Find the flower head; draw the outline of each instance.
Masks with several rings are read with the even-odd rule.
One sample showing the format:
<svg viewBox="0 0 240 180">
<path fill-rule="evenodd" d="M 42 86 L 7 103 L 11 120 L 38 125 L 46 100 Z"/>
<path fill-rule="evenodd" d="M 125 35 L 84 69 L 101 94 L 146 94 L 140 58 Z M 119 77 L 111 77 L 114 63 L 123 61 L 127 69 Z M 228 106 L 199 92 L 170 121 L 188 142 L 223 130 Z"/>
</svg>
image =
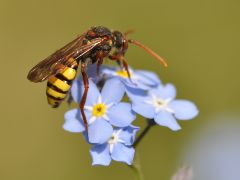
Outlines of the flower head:
<svg viewBox="0 0 240 180">
<path fill-rule="evenodd" d="M 83 122 L 81 113 L 79 108 L 71 110 L 65 113 L 65 122 L 63 126 L 64 129 L 71 132 L 78 133 L 82 132 L 87 142 L 93 146 L 90 151 L 93 161 L 92 165 L 109 165 L 112 160 L 123 162 L 129 165 L 132 163 L 135 151 L 132 146 L 135 138 L 135 135 L 139 128 L 132 125 L 131 124 L 136 117 L 136 112 L 149 120 L 149 125 L 153 125 L 157 124 L 162 126 L 166 126 L 175 131 L 180 129 L 180 127 L 176 120 L 190 120 L 198 114 L 198 109 L 192 102 L 185 100 L 176 100 L 176 89 L 172 84 L 162 85 L 161 82 L 155 73 L 147 71 L 135 71 L 129 68 L 131 79 L 128 77 L 128 73 L 124 70 L 119 68 L 102 66 L 100 70 L 100 76 L 97 76 L 96 71 L 96 65 L 89 66 L 89 87 L 84 109 L 88 125 L 88 131 L 86 131 L 85 126 Z M 71 90 L 72 97 L 75 102 L 80 103 L 84 92 L 84 87 L 82 78 L 80 77 L 74 81 Z M 122 99 L 125 93 L 127 94 L 131 103 L 121 102 Z M 139 138 L 137 142 L 140 142 Z"/>
<path fill-rule="evenodd" d="M 109 68 L 103 68 L 101 71 L 101 73 L 106 75 L 106 76 L 110 78 L 112 77 L 116 77 L 120 79 L 125 85 L 126 86 L 132 88 L 136 88 L 144 90 L 148 90 L 159 85 L 161 83 L 159 78 L 158 77 L 155 73 L 149 71 L 137 70 L 134 71 L 132 68 L 129 68 L 129 72 L 131 77 L 131 80 L 128 76 L 128 74 L 126 70 L 120 68 L 110 67 L 112 68 L 107 67 Z"/>
<path fill-rule="evenodd" d="M 113 130 L 112 125 L 116 127 L 125 127 L 130 125 L 135 118 L 135 114 L 131 108 L 131 104 L 129 103 L 120 102 L 125 92 L 125 89 L 123 85 L 119 80 L 115 79 L 111 79 L 106 81 L 103 87 L 101 93 L 95 84 L 89 79 L 89 90 L 84 108 L 84 111 L 89 125 L 88 134 L 89 142 L 92 143 L 100 143 L 100 144 L 104 143 L 111 137 Z M 78 126 L 83 125 L 82 121 L 82 117 L 79 115 L 79 111 L 75 111 L 71 110 L 71 111 L 67 112 L 65 117 L 67 117 L 66 121 L 64 126 L 66 130 L 71 131 L 75 131 L 72 126 L 69 125 L 70 121 L 72 123 L 78 121 Z M 75 101 L 79 102 L 81 98 L 83 89 L 83 84 L 79 84 L 79 86 L 74 90 L 72 90 L 72 94 Z M 82 126 L 81 129 L 83 131 L 86 129 Z M 74 91 L 78 89 L 80 91 Z M 80 127 L 78 131 L 80 132 Z"/>
<path fill-rule="evenodd" d="M 168 127 L 173 130 L 177 130 L 181 129 L 180 125 L 177 123 L 176 119 L 183 120 L 189 120 L 195 117 L 198 113 L 198 111 L 196 107 L 192 102 L 185 100 L 175 100 L 176 95 L 176 91 L 175 87 L 171 84 L 166 84 L 168 85 L 160 85 L 156 88 L 149 90 L 146 96 L 135 96 L 135 98 L 131 99 L 133 103 L 133 110 L 139 114 L 145 117 L 150 119 L 154 119 L 157 124 Z"/>
<path fill-rule="evenodd" d="M 112 159 L 116 161 L 124 162 L 125 163 L 129 165 L 132 163 L 135 151 L 133 147 L 131 147 L 134 141 L 136 132 L 140 129 L 139 128 L 132 125 L 124 128 L 115 128 L 111 136 L 106 143 L 102 144 L 96 144 L 91 148 L 90 153 L 92 157 L 93 161 L 92 165 L 109 165 Z"/>
</svg>

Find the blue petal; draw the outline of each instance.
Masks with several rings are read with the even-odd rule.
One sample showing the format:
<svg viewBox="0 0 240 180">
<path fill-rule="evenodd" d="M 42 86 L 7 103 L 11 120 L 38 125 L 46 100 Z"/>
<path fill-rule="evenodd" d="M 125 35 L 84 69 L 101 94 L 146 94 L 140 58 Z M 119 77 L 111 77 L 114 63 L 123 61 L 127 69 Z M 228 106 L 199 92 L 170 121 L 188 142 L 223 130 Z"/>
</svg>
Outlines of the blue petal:
<svg viewBox="0 0 240 180">
<path fill-rule="evenodd" d="M 90 122 L 88 122 L 92 116 L 92 112 L 87 110 L 84 110 L 85 115 L 88 123 Z M 81 119 L 83 121 L 81 112 L 80 111 Z"/>
<path fill-rule="evenodd" d="M 116 71 L 121 70 L 120 68 L 110 68 L 108 69 L 104 69 L 102 72 L 107 75 L 107 76 L 111 78 L 111 77 L 116 78 L 122 81 L 125 86 L 133 88 L 148 90 L 149 88 L 150 87 L 146 85 L 139 80 L 137 80 L 133 78 L 131 80 L 128 78 L 123 77 L 116 75 Z M 134 71 L 130 68 L 129 66 L 129 70 L 132 71 Z"/>
<path fill-rule="evenodd" d="M 126 146 L 120 143 L 115 143 L 117 144 L 114 144 L 113 152 L 112 152 L 111 156 L 113 160 L 126 163 L 126 164 L 131 165 L 133 160 L 135 151 L 134 148 Z"/>
<path fill-rule="evenodd" d="M 161 83 L 161 82 L 156 73 L 150 71 L 136 70 L 134 74 L 135 74 L 141 77 L 140 81 L 145 84 L 151 86 L 155 86 Z"/>
<path fill-rule="evenodd" d="M 95 104 L 97 102 L 98 98 L 100 95 L 100 93 L 97 87 L 90 78 L 89 80 L 89 87 L 86 101 L 85 105 L 90 105 L 90 106 Z M 83 91 L 83 87 L 84 87 L 82 82 L 82 93 Z"/>
<path fill-rule="evenodd" d="M 150 119 L 154 118 L 155 114 L 155 109 L 152 105 L 144 103 L 145 102 L 141 102 L 135 101 L 137 102 L 133 102 L 132 107 L 133 110 L 137 113 L 146 118 L 150 118 Z"/>
<path fill-rule="evenodd" d="M 107 67 L 109 68 L 105 68 L 101 69 L 101 73 L 107 75 L 109 77 L 117 76 L 115 74 L 115 73 L 117 69 L 118 68 L 112 67 Z"/>
<path fill-rule="evenodd" d="M 72 86 L 71 87 L 71 94 L 73 98 L 74 101 L 78 103 L 80 102 L 82 93 L 81 84 L 81 80 L 80 80 L 81 78 L 78 79 L 77 77 L 73 82 Z"/>
<path fill-rule="evenodd" d="M 99 76 L 97 73 L 97 63 L 96 63 L 89 65 L 87 69 L 87 73 L 90 79 L 96 84 L 103 78 L 103 74 L 101 73 L 104 69 L 108 69 L 108 66 L 102 65 L 100 67 L 99 72 Z"/>
<path fill-rule="evenodd" d="M 82 116 L 80 109 L 76 109 L 78 110 L 77 113 L 76 117 L 85 127 Z M 84 110 L 84 111 L 87 121 L 92 117 L 92 112 L 88 111 L 89 110 Z"/>
<path fill-rule="evenodd" d="M 87 69 L 87 73 L 89 78 L 90 79 L 95 83 L 96 83 L 101 79 L 100 76 L 97 75 L 97 65 L 96 64 L 98 63 L 94 63 L 94 64 L 89 65 Z"/>
<path fill-rule="evenodd" d="M 83 83 L 82 78 L 78 78 L 80 79 L 74 81 L 72 86 L 71 91 L 73 98 L 77 103 L 80 103 L 84 90 L 84 86 Z M 88 91 L 87 98 L 85 105 L 92 105 L 96 103 L 98 98 L 100 94 L 100 93 L 97 87 L 90 78 L 89 81 L 89 87 Z"/>
<path fill-rule="evenodd" d="M 90 144 L 91 143 L 95 143 L 102 144 L 107 142 L 110 138 L 112 136 L 113 130 L 112 126 L 109 123 L 102 119 L 98 119 L 90 125 L 88 129 L 88 135 Z"/>
<path fill-rule="evenodd" d="M 63 124 L 63 128 L 67 131 L 75 133 L 83 132 L 85 129 L 85 127 L 82 121 L 81 122 L 80 113 L 78 110 L 79 109 L 72 109 L 74 110 L 67 111 L 64 116 L 65 120 L 65 123 Z"/>
<path fill-rule="evenodd" d="M 120 102 L 123 97 L 125 92 L 125 88 L 122 82 L 117 78 L 112 78 L 108 80 L 105 83 L 101 93 L 102 94 L 102 98 L 103 102 L 107 104 L 112 103 L 116 103 Z"/>
<path fill-rule="evenodd" d="M 131 80 L 128 78 L 123 78 L 121 79 L 124 84 L 128 87 L 139 89 L 145 90 L 149 90 L 151 87 L 148 86 L 141 82 L 141 80 L 131 79 Z"/>
<path fill-rule="evenodd" d="M 146 97 L 146 91 L 142 89 L 133 88 L 128 86 L 124 87 L 126 88 L 126 91 L 127 95 L 131 101 L 135 101 L 137 100 L 142 101 L 142 98 Z"/>
<path fill-rule="evenodd" d="M 92 157 L 93 163 L 92 161 L 92 165 L 102 165 L 107 166 L 111 163 L 111 159 L 109 151 L 109 148 L 107 144 L 103 144 L 101 145 L 95 145 L 91 148 L 90 153 Z"/>
<path fill-rule="evenodd" d="M 119 139 L 123 140 L 125 145 L 132 145 L 134 143 L 136 134 L 137 132 L 140 128 L 132 125 L 129 126 L 124 128 L 123 128 L 122 132 L 119 135 Z"/>
<path fill-rule="evenodd" d="M 131 104 L 129 103 L 120 103 L 116 105 L 115 105 L 108 110 L 107 114 L 110 120 L 110 123 L 115 126 L 118 127 L 125 127 L 131 124 L 134 119 L 136 118 L 136 114 L 131 110 Z"/>
<path fill-rule="evenodd" d="M 156 116 L 154 119 L 156 123 L 162 126 L 168 127 L 169 128 L 174 131 L 180 130 L 181 128 L 174 117 L 173 116 L 173 115 L 168 112 L 164 111 L 160 111 Z"/>
<path fill-rule="evenodd" d="M 197 116 L 199 111 L 198 110 L 194 103 L 190 101 L 184 100 L 175 100 L 170 103 L 169 102 L 169 107 L 174 110 L 175 113 L 174 114 L 177 119 L 184 120 L 188 120 L 193 118 Z"/>
<path fill-rule="evenodd" d="M 165 85 L 160 85 L 156 88 L 150 90 L 149 93 L 149 94 L 153 94 L 157 96 L 158 97 L 163 98 L 161 99 L 166 99 L 170 98 L 171 99 L 175 99 L 176 95 L 176 89 L 173 84 L 167 84 L 164 86 Z"/>
</svg>

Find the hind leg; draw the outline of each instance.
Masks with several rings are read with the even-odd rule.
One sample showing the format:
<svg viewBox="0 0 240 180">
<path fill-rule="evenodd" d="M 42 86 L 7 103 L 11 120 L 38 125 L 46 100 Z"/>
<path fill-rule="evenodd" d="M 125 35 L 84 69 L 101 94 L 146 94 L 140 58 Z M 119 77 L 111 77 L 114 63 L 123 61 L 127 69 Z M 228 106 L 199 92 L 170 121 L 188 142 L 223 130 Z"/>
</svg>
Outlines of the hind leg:
<svg viewBox="0 0 240 180">
<path fill-rule="evenodd" d="M 88 94 L 89 84 L 88 77 L 86 71 L 86 64 L 82 63 L 84 64 L 81 64 L 81 72 L 83 80 L 84 88 L 84 92 L 80 102 L 79 106 L 83 120 L 84 124 L 86 128 L 87 131 L 88 129 L 88 125 L 85 113 L 84 112 L 84 106 L 86 102 L 87 94 Z"/>
</svg>

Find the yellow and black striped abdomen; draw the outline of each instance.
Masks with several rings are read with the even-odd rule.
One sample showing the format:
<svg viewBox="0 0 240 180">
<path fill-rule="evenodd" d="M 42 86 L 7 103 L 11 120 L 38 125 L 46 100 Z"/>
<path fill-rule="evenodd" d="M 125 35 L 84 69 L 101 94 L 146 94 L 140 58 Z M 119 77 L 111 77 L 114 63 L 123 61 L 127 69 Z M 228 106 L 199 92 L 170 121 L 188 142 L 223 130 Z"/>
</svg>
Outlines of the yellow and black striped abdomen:
<svg viewBox="0 0 240 180">
<path fill-rule="evenodd" d="M 59 73 L 54 76 L 50 77 L 47 83 L 47 88 L 46 93 L 48 102 L 51 106 L 55 108 L 59 106 L 62 101 L 64 100 L 68 93 L 68 92 L 70 89 L 72 82 L 75 78 L 77 73 L 77 69 L 78 65 L 75 59 L 70 67 L 65 67 L 65 69 L 63 72 Z"/>
</svg>

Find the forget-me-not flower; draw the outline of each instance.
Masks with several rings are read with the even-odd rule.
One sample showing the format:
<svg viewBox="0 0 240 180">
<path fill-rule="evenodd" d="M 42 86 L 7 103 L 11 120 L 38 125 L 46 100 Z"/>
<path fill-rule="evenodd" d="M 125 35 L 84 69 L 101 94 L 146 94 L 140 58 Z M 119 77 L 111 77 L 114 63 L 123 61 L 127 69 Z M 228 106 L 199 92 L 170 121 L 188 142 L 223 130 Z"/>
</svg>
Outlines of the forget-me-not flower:
<svg viewBox="0 0 240 180">
<path fill-rule="evenodd" d="M 159 85 L 161 83 L 160 80 L 156 74 L 152 72 L 143 70 L 135 70 L 135 71 L 131 68 L 129 66 L 129 71 L 131 78 L 131 79 L 129 78 L 126 70 L 118 67 L 110 67 L 112 68 L 107 67 L 101 69 L 101 73 L 105 75 L 110 78 L 112 77 L 116 77 L 120 79 L 125 85 L 127 87 L 132 88 L 136 88 L 144 90 L 148 90 Z"/>
<path fill-rule="evenodd" d="M 165 126 L 175 131 L 181 129 L 180 125 L 177 123 L 176 119 L 181 120 L 189 120 L 193 118 L 198 114 L 198 110 L 194 103 L 190 101 L 184 100 L 179 100 L 175 99 L 176 97 L 176 91 L 175 87 L 171 84 L 166 84 L 168 85 L 160 85 L 156 88 L 149 90 L 147 96 L 136 96 L 132 99 L 131 99 L 133 103 L 132 107 L 135 112 L 141 115 L 146 118 L 150 119 L 154 119 L 156 123 L 160 125 Z"/>
<path fill-rule="evenodd" d="M 111 162 L 112 159 L 116 161 L 124 162 L 125 163 L 129 165 L 131 165 L 133 160 L 135 151 L 133 147 L 131 145 L 133 144 L 135 137 L 136 132 L 140 129 L 139 128 L 132 125 L 124 128 L 115 128 L 112 134 L 112 135 L 106 143 L 102 144 L 96 144 L 91 148 L 90 153 L 92 157 L 93 161 L 92 165 L 103 165 L 108 166 Z"/>
<path fill-rule="evenodd" d="M 171 84 L 163 85 L 157 75 L 153 72 L 140 70 L 136 71 L 130 68 L 129 69 L 131 80 L 128 76 L 126 70 L 119 68 L 103 66 L 101 67 L 99 77 L 96 72 L 96 65 L 91 65 L 88 70 L 89 80 L 89 88 L 84 109 L 88 125 L 88 131 L 86 131 L 85 126 L 83 122 L 81 113 L 79 108 L 73 109 L 65 113 L 65 121 L 63 128 L 67 131 L 78 133 L 82 132 L 87 142 L 93 145 L 90 151 L 93 161 L 92 165 L 102 165 L 106 166 L 110 164 L 112 160 L 123 162 L 131 166 L 133 160 L 135 151 L 132 146 L 134 142 L 135 135 L 139 128 L 132 125 L 131 124 L 136 117 L 136 113 L 137 113 L 148 119 L 155 121 L 158 125 L 165 126 L 175 131 L 181 129 L 180 125 L 178 124 L 177 120 L 188 120 L 193 118 L 198 114 L 198 110 L 194 103 L 190 101 L 176 99 L 176 88 Z M 80 104 L 84 90 L 82 78 L 81 77 L 74 80 L 71 90 L 71 94 L 75 103 Z M 125 93 L 127 94 L 131 103 L 121 102 L 122 99 Z"/>
<path fill-rule="evenodd" d="M 87 120 L 89 126 L 88 131 L 88 139 L 90 143 L 97 143 L 101 144 L 106 142 L 111 136 L 113 132 L 113 128 L 112 125 L 116 127 L 125 127 L 130 125 L 137 115 L 132 111 L 130 103 L 120 102 L 124 95 L 125 91 L 124 85 L 120 81 L 116 79 L 108 79 L 105 83 L 100 93 L 96 85 L 89 79 L 89 89 L 86 102 L 84 108 L 84 110 Z M 81 132 L 86 129 L 83 126 L 81 114 L 80 115 L 79 110 L 72 110 L 67 112 L 65 116 L 66 119 L 63 127 L 67 130 L 73 132 Z M 75 86 L 72 90 L 72 95 L 75 101 L 80 102 L 83 90 L 83 86 L 82 81 L 76 81 Z M 76 123 L 78 127 L 76 129 Z"/>
</svg>

